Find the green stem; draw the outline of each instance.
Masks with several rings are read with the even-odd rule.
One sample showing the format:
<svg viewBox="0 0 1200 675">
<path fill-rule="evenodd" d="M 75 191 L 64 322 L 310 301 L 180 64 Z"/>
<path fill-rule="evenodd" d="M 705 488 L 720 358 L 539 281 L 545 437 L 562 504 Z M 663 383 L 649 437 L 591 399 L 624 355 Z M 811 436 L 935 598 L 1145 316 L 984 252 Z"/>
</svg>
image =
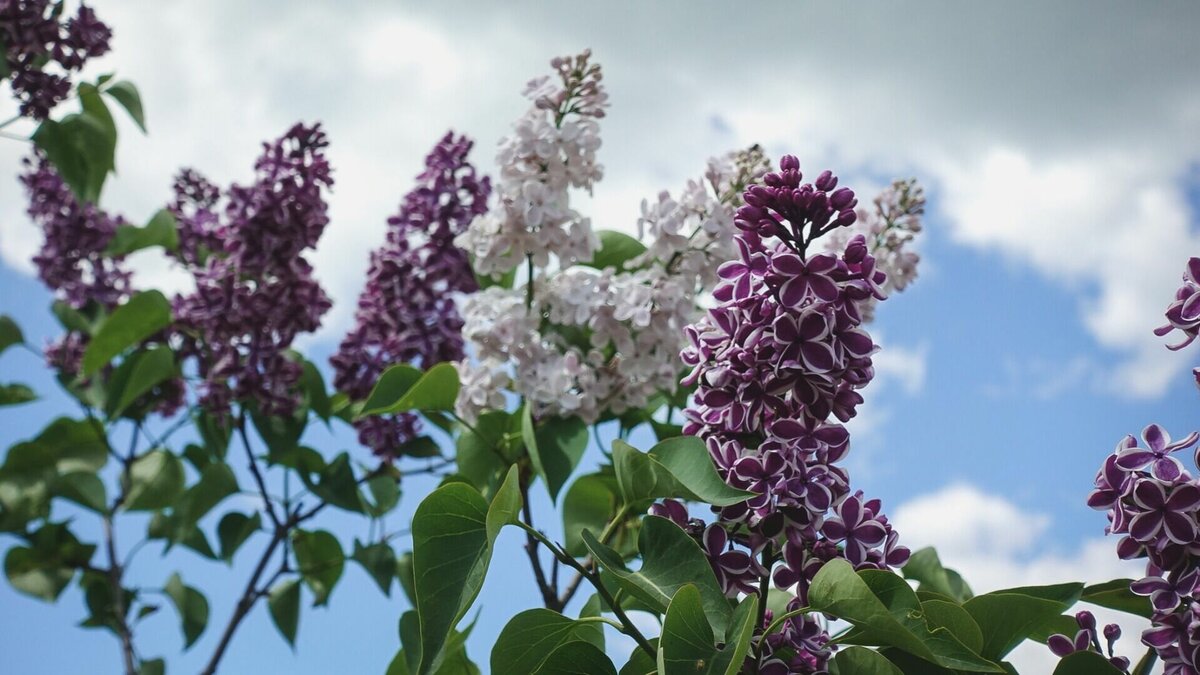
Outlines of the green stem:
<svg viewBox="0 0 1200 675">
<path fill-rule="evenodd" d="M 1151 647 L 1134 668 L 1132 672 L 1133 675 L 1149 675 L 1157 660 L 1157 652 Z"/>
<path fill-rule="evenodd" d="M 599 575 L 591 571 L 563 551 L 540 532 L 518 521 L 518 526 L 525 530 L 531 537 L 548 548 L 554 556 L 564 564 L 574 569 L 578 572 L 595 587 L 597 592 L 612 611 L 624 628 L 622 632 L 633 638 L 646 653 L 653 658 L 657 658 L 657 652 L 624 611 L 600 580 Z"/>
</svg>

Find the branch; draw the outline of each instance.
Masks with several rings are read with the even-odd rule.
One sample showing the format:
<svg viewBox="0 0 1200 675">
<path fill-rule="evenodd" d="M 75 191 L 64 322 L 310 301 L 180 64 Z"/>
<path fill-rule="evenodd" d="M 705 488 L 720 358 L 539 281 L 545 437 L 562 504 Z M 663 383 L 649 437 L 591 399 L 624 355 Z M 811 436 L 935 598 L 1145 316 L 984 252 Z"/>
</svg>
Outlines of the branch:
<svg viewBox="0 0 1200 675">
<path fill-rule="evenodd" d="M 271 540 L 252 573 L 216 648 L 201 675 L 214 675 L 223 656 L 240 624 L 252 608 L 260 596 L 259 583 L 274 552 L 286 537 L 293 519 L 289 519 L 288 524 L 277 527 Z"/>
<path fill-rule="evenodd" d="M 614 597 L 608 591 L 601 581 L 598 573 L 589 570 L 565 552 L 561 550 L 538 531 L 522 523 L 517 524 L 526 531 L 528 536 L 546 546 L 556 558 L 564 564 L 576 570 L 595 587 L 597 592 L 617 617 L 623 627 L 622 632 L 633 638 L 644 651 L 653 658 L 657 658 L 657 652 L 624 611 Z"/>
<path fill-rule="evenodd" d="M 109 564 L 107 575 L 114 596 L 114 621 L 117 634 L 120 640 L 123 661 L 126 675 L 137 675 L 138 671 L 133 643 L 132 632 L 126 619 L 124 589 L 121 584 L 123 570 L 118 560 L 111 512 L 105 514 L 103 520 L 104 537 Z M 117 510 L 114 504 L 113 511 Z"/>
<path fill-rule="evenodd" d="M 557 589 L 551 586 L 547 581 L 541 561 L 537 551 L 537 541 L 532 533 L 534 532 L 531 509 L 529 504 L 528 487 L 523 474 L 520 483 L 521 487 L 523 524 L 526 531 L 526 543 L 524 547 L 529 558 L 536 582 L 546 608 L 556 611 L 562 610 L 557 593 Z"/>
<path fill-rule="evenodd" d="M 277 530 L 284 526 L 275 511 L 273 503 L 266 487 L 264 478 L 259 468 L 257 460 L 252 451 L 249 439 L 245 429 L 245 421 L 244 410 L 238 414 L 237 429 L 245 450 L 251 471 L 264 503 L 264 509 Z"/>
</svg>

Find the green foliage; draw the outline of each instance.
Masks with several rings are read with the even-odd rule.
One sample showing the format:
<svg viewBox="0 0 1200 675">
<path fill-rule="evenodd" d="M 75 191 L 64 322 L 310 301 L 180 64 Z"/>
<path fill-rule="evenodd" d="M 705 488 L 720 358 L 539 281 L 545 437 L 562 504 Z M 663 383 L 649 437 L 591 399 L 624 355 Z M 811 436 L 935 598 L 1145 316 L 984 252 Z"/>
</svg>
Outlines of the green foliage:
<svg viewBox="0 0 1200 675">
<path fill-rule="evenodd" d="M 22 332 L 17 323 L 9 315 L 0 315 L 0 355 L 10 347 L 17 345 L 24 344 L 24 337 Z"/>
<path fill-rule="evenodd" d="M 104 91 L 122 106 L 143 133 L 147 132 L 143 106 L 140 95 L 135 85 L 128 81 L 119 81 L 108 86 Z"/>
<path fill-rule="evenodd" d="M 912 553 L 907 564 L 902 568 L 902 573 L 906 579 L 919 582 L 918 590 L 938 593 L 948 597 L 959 603 L 965 602 L 973 596 L 971 589 L 958 573 L 943 566 L 937 553 L 932 547 L 926 547 Z"/>
<path fill-rule="evenodd" d="M 160 209 L 144 226 L 120 225 L 105 251 L 110 256 L 119 257 L 148 248 L 157 246 L 168 252 L 174 252 L 178 250 L 179 243 L 176 219 L 169 209 Z"/>
<path fill-rule="evenodd" d="M 1078 601 L 1083 584 L 1061 584 L 1053 586 L 1015 588 L 998 591 L 975 597 L 963 604 L 979 626 L 984 637 L 984 644 L 979 653 L 988 659 L 1000 660 L 1019 644 L 1037 632 L 1040 626 L 1054 619 Z"/>
<path fill-rule="evenodd" d="M 699 591 L 708 621 L 714 630 L 723 632 L 729 623 L 732 608 L 719 586 L 707 559 L 696 542 L 673 522 L 656 516 L 648 516 L 643 521 L 638 542 L 643 565 L 636 571 L 629 570 L 618 553 L 601 543 L 588 531 L 583 532 L 584 543 L 593 556 L 617 581 L 624 591 L 660 614 L 666 612 L 672 597 L 685 585 L 694 585 Z"/>
<path fill-rule="evenodd" d="M 600 242 L 600 246 L 595 252 L 591 261 L 580 264 L 598 269 L 611 267 L 618 271 L 625 269 L 627 263 L 647 250 L 645 245 L 638 240 L 624 233 L 608 230 L 601 230 L 596 233 Z"/>
<path fill-rule="evenodd" d="M 384 372 L 363 405 L 360 417 L 408 411 L 453 411 L 460 387 L 456 368 L 448 362 L 435 365 L 423 374 L 418 370 L 405 364 L 393 366 Z"/>
<path fill-rule="evenodd" d="M 314 607 L 326 604 L 344 569 L 345 556 L 340 544 L 333 534 L 324 530 L 311 531 L 297 530 L 292 534 L 292 544 L 301 577 L 314 594 Z"/>
<path fill-rule="evenodd" d="M 86 348 L 82 362 L 82 372 L 85 377 L 95 373 L 117 355 L 167 327 L 171 321 L 171 309 L 169 301 L 158 291 L 145 291 L 135 295 L 115 310 L 101 325 Z"/>
<path fill-rule="evenodd" d="M 1053 672 L 1053 675 L 1120 675 L 1121 672 L 1099 653 L 1087 651 L 1073 653 L 1062 659 Z"/>
<path fill-rule="evenodd" d="M 727 485 L 716 472 L 703 441 L 695 436 L 670 439 L 658 443 L 647 453 L 642 453 L 620 439 L 613 443 L 613 460 L 617 481 L 625 503 L 635 504 L 658 498 L 679 498 L 722 506 L 732 505 L 751 497 L 753 493 L 733 488 Z"/>
<path fill-rule="evenodd" d="M 905 675 L 901 670 L 884 656 L 876 651 L 857 646 L 852 646 L 841 650 L 836 654 L 830 665 L 830 675 Z"/>
<path fill-rule="evenodd" d="M 636 537 L 640 520 L 628 517 L 629 510 L 622 507 L 623 503 L 619 494 L 615 476 L 604 473 L 595 473 L 582 476 L 574 481 L 563 499 L 562 510 L 565 548 L 568 554 L 578 557 L 587 556 L 587 549 L 583 541 L 582 534 L 585 529 L 602 533 L 611 521 L 619 519 L 623 522 L 615 527 L 607 543 L 625 559 L 636 553 Z"/>
<path fill-rule="evenodd" d="M 280 582 L 269 590 L 268 605 L 270 615 L 274 624 L 289 645 L 294 645 L 299 623 L 300 609 L 300 579 L 289 579 Z"/>
<path fill-rule="evenodd" d="M 1082 590 L 1080 598 L 1082 601 L 1147 618 L 1151 617 L 1153 610 L 1148 597 L 1134 594 L 1130 589 L 1131 579 L 1124 578 L 1087 586 Z"/>
<path fill-rule="evenodd" d="M 925 622 L 917 596 L 904 580 L 894 574 L 872 570 L 856 573 L 848 562 L 841 560 L 827 562 L 816 575 L 809 590 L 810 607 L 814 610 L 828 613 L 854 624 L 861 643 L 895 647 L 942 667 L 971 672 L 1003 672 L 1000 666 L 971 651 L 947 628 L 930 626 Z"/>
<path fill-rule="evenodd" d="M 4 560 L 4 571 L 11 585 L 18 591 L 46 601 L 55 601 L 74 577 L 76 569 L 89 563 L 96 546 L 82 543 L 69 529 L 67 523 L 47 523 L 27 536 L 27 546 L 15 546 L 8 551 Z"/>
<path fill-rule="evenodd" d="M 11 384 L 0 384 L 0 406 L 19 405 L 37 400 L 37 396 L 31 388 L 23 384 L 15 383 Z"/>
<path fill-rule="evenodd" d="M 209 606 L 206 598 L 201 592 L 193 587 L 184 585 L 180 576 L 176 573 L 170 577 L 164 587 L 164 591 L 171 600 L 179 614 L 186 648 L 194 644 L 206 627 L 209 614 Z"/>
<path fill-rule="evenodd" d="M 578 418 L 552 418 L 535 428 L 527 406 L 522 409 L 522 436 L 536 474 L 544 480 L 552 500 L 556 500 L 561 489 L 582 458 L 588 443 L 588 427 Z"/>
<path fill-rule="evenodd" d="M 603 632 L 599 623 L 579 621 L 547 609 L 531 609 L 516 614 L 505 626 L 498 637 L 491 653 L 491 674 L 496 675 L 524 675 L 528 673 L 542 672 L 553 673 L 558 671 L 545 668 L 545 664 L 553 651 L 566 644 L 582 641 L 602 650 L 604 645 Z"/>
<path fill-rule="evenodd" d="M 158 510 L 170 507 L 183 492 L 185 479 L 183 464 L 178 457 L 165 450 L 154 450 L 134 460 L 129 470 L 130 484 L 125 502 L 125 508 L 132 510 Z"/>
<path fill-rule="evenodd" d="M 356 538 L 354 545 L 354 550 L 351 558 L 362 566 L 385 594 L 389 596 L 393 578 L 395 578 L 397 571 L 397 558 L 392 548 L 385 542 L 379 542 L 366 546 L 362 545 Z"/>
<path fill-rule="evenodd" d="M 521 502 L 516 468 L 509 473 L 490 505 L 475 489 L 464 483 L 448 483 L 429 494 L 417 508 L 413 521 L 413 568 L 416 605 L 420 621 L 421 654 L 415 675 L 434 673 L 443 656 L 443 651 L 452 630 L 465 615 L 481 588 L 491 560 L 493 544 L 502 526 L 516 522 Z"/>
<path fill-rule="evenodd" d="M 229 512 L 222 517 L 217 527 L 217 531 L 221 558 L 226 562 L 231 564 L 236 551 L 250 536 L 261 529 L 261 517 L 257 512 L 250 516 L 237 512 Z"/>
<path fill-rule="evenodd" d="M 725 646 L 718 649 L 712 628 L 705 613 L 701 592 L 695 585 L 685 584 L 676 592 L 667 609 L 658 646 L 657 666 L 661 675 L 689 675 L 702 673 L 708 675 L 737 675 L 743 665 L 757 618 L 758 596 L 751 595 L 741 602 L 734 613 L 726 635 L 719 641 Z"/>
<path fill-rule="evenodd" d="M 174 355 L 170 349 L 163 347 L 151 347 L 135 352 L 123 361 L 108 380 L 106 394 L 106 414 L 111 419 L 119 417 L 132 407 L 135 402 L 161 384 L 178 375 Z M 130 417 L 141 418 L 146 412 L 146 406 L 142 406 L 140 410 L 132 410 Z"/>
</svg>

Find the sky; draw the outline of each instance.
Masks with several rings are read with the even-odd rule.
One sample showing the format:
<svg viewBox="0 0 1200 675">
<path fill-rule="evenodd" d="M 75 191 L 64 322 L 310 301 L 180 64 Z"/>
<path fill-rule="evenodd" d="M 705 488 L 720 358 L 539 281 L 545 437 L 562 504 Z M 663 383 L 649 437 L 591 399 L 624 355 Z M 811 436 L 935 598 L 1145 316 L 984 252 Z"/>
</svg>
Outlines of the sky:
<svg viewBox="0 0 1200 675">
<path fill-rule="evenodd" d="M 865 197 L 896 177 L 916 176 L 928 189 L 929 212 L 920 241 L 921 276 L 909 290 L 885 302 L 872 329 L 883 346 L 847 460 L 856 486 L 880 498 L 909 546 L 932 544 L 980 590 L 1072 579 L 1101 580 L 1140 572 L 1117 563 L 1102 515 L 1083 505 L 1096 469 L 1122 436 L 1157 421 L 1179 438 L 1196 428 L 1195 352 L 1170 353 L 1154 334 L 1190 253 L 1200 253 L 1200 72 L 1195 34 L 1200 8 L 1190 3 L 1063 2 L 1059 3 L 758 3 L 738 7 L 696 2 L 524 3 L 518 11 L 487 2 L 381 3 L 96 0 L 93 7 L 115 29 L 114 48 L 90 73 L 114 71 L 142 88 L 150 135 L 123 124 L 115 178 L 105 192 L 105 206 L 143 222 L 168 200 L 171 177 L 182 166 L 194 166 L 220 183 L 248 179 L 260 144 L 299 120 L 324 122 L 337 183 L 329 202 L 332 221 L 312 261 L 336 304 L 321 332 L 305 341 L 304 349 L 321 364 L 348 326 L 367 260 L 427 150 L 448 127 L 478 139 L 473 158 L 484 171 L 493 167 L 493 147 L 526 104 L 519 91 L 554 56 L 590 47 L 603 67 L 612 106 L 602 124 L 604 179 L 578 206 L 600 228 L 635 231 L 639 202 L 702 173 L 707 157 L 758 142 L 773 156 L 795 153 L 810 174 L 829 167 Z M 384 599 L 360 567 L 349 565 L 330 608 L 304 611 L 295 653 L 278 638 L 260 606 L 229 650 L 225 672 L 382 672 L 397 647 L 396 620 L 407 605 L 398 591 Z M 74 626 L 84 614 L 76 592 L 49 606 L 0 587 L 0 653 L 12 673 L 87 673 L 118 660 L 112 637 Z M 0 138 L 0 312 L 14 315 L 37 344 L 57 330 L 29 261 L 41 237 L 23 214 L 23 196 L 14 177 L 25 146 Z M 187 654 L 168 608 L 138 629 L 148 654 L 167 656 L 173 673 L 197 671 L 212 648 L 251 560 L 245 553 L 232 570 L 174 553 L 164 560 L 143 552 L 134 572 L 162 580 L 177 568 L 192 585 L 232 589 L 211 596 L 213 625 Z M 538 602 L 531 574 L 519 565 L 498 565 L 480 596 L 481 615 L 468 649 L 482 665 L 507 615 Z M 0 380 L 30 382 L 45 398 L 31 405 L 0 410 L 0 443 L 31 437 L 67 403 L 30 355 L 11 352 L 0 358 Z M 183 289 L 179 274 L 149 254 L 134 260 L 142 284 Z M 341 430 L 308 439 L 330 455 L 342 448 L 366 456 Z M 390 526 L 399 529 L 428 486 L 414 480 Z M 1017 656 L 1026 673 L 1048 672 L 1053 661 L 1035 648 Z M 503 534 L 497 559 L 519 559 L 518 538 Z M 334 517 L 327 524 L 349 541 L 361 524 Z M 551 532 L 557 519 L 544 495 L 536 513 Z"/>
</svg>

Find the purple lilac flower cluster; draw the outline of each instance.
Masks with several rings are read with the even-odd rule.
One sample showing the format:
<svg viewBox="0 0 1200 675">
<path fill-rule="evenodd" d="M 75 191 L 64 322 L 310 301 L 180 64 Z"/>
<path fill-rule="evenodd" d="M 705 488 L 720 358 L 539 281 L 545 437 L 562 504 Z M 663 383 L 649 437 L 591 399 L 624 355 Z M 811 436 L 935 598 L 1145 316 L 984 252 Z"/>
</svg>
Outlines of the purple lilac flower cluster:
<svg viewBox="0 0 1200 675">
<path fill-rule="evenodd" d="M 1142 633 L 1142 642 L 1156 651 L 1168 675 L 1200 675 L 1200 477 L 1193 478 L 1173 454 L 1196 445 L 1200 435 L 1194 432 L 1177 442 L 1158 424 L 1151 424 L 1142 431 L 1143 448 L 1131 435 L 1121 440 L 1098 472 L 1088 503 L 1092 508 L 1106 511 L 1109 522 L 1105 532 L 1122 535 L 1116 550 L 1122 559 L 1147 559 L 1147 575 L 1129 586 L 1134 593 L 1148 597 L 1153 610 L 1151 627 Z M 1165 313 L 1167 323 L 1153 331 L 1161 338 L 1177 330 L 1184 334 L 1183 340 L 1167 347 L 1176 351 L 1191 344 L 1200 332 L 1200 257 L 1189 258 L 1182 283 Z M 1200 468 L 1200 450 L 1195 451 L 1194 461 Z M 1200 367 L 1192 371 L 1200 384 Z"/>
<path fill-rule="evenodd" d="M 1095 616 L 1087 610 L 1076 613 L 1075 619 L 1079 629 L 1073 638 L 1062 634 L 1051 635 L 1046 643 L 1054 654 L 1062 658 L 1079 651 L 1093 651 L 1102 655 L 1106 655 L 1110 663 L 1121 672 L 1127 673 L 1130 665 L 1130 658 L 1114 655 L 1114 645 L 1121 635 L 1121 630 L 1118 624 L 1107 624 L 1102 631 L 1108 650 L 1101 649 Z"/>
<path fill-rule="evenodd" d="M 878 502 L 850 489 L 848 472 L 837 464 L 849 453 L 849 435 L 843 426 L 827 421 L 831 415 L 846 422 L 863 399 L 857 391 L 872 380 L 873 339 L 861 328 L 863 303 L 884 299 L 880 286 L 886 281 L 861 235 L 851 238 L 839 254 L 809 254 L 809 245 L 819 236 L 855 222 L 855 195 L 828 172 L 805 184 L 796 157 L 784 156 L 778 169 L 747 189 L 735 220 L 740 258 L 719 268 L 720 284 L 713 293 L 719 303 L 704 319 L 686 329 L 690 344 L 680 356 L 692 370 L 684 382 L 698 385 L 693 406 L 687 410 L 684 433 L 704 438 L 720 475 L 732 486 L 758 493 L 746 502 L 717 510 L 718 521 L 706 527 L 700 537 L 726 593 L 756 592 L 767 576 L 781 589 L 796 589 L 793 609 L 806 605 L 808 585 L 825 561 L 843 557 L 860 569 L 900 566 L 909 558 Z M 763 641 L 763 674 L 821 672 L 831 653 L 827 634 L 815 618 L 799 615 Z M 655 511 L 668 516 L 678 508 L 664 504 Z"/>
<path fill-rule="evenodd" d="M 92 9 L 81 4 L 76 13 L 64 22 L 60 21 L 61 3 L 47 0 L 0 0 L 0 47 L 7 70 L 11 73 L 11 87 L 20 105 L 20 115 L 42 121 L 55 106 L 69 95 L 71 88 L 70 73 L 79 71 L 89 59 L 107 53 L 112 33 L 108 26 L 99 20 Z M 62 72 L 46 72 L 45 67 L 50 62 L 56 63 Z"/>
<path fill-rule="evenodd" d="M 234 401 L 253 402 L 265 414 L 289 414 L 299 402 L 295 388 L 303 367 L 286 353 L 298 333 L 315 331 L 331 303 L 302 254 L 315 246 L 329 219 L 322 191 L 332 185 L 331 170 L 323 152 L 329 143 L 320 125 L 296 125 L 274 143 L 264 143 L 264 151 L 255 164 L 256 180 L 249 186 L 233 185 L 227 190 L 223 225 L 216 211 L 216 193 L 210 184 L 191 172 L 183 172 L 176 183 L 175 212 L 183 215 L 180 234 L 182 258 L 191 265 L 196 284 L 194 293 L 176 298 L 175 312 L 179 328 L 188 336 L 188 351 L 198 358 L 199 373 L 204 379 L 200 404 L 213 413 L 226 414 Z M 202 248 L 212 255 L 199 256 Z"/>
<path fill-rule="evenodd" d="M 123 256 L 109 256 L 106 251 L 117 231 L 126 222 L 119 216 L 109 214 L 90 203 L 80 203 L 61 177 L 44 157 L 38 156 L 24 160 L 25 172 L 21 177 L 29 199 L 28 214 L 43 231 L 43 244 L 33 259 L 40 279 L 55 292 L 56 299 L 77 310 L 93 316 L 113 310 L 134 292 L 130 272 L 123 266 Z M 69 380 L 77 379 L 89 338 L 85 333 L 71 330 L 47 345 L 44 351 L 48 364 Z M 184 402 L 183 380 L 173 379 L 162 384 L 146 395 L 147 400 L 152 399 L 155 411 L 170 417 Z M 149 341 L 158 342 L 166 339 L 166 334 L 151 337 Z"/>
<path fill-rule="evenodd" d="M 1182 284 L 1175 294 L 1175 299 L 1169 306 L 1166 312 L 1167 323 L 1155 330 L 1155 334 L 1162 337 L 1176 330 L 1182 332 L 1184 336 L 1181 342 L 1167 347 L 1173 351 L 1182 349 L 1192 343 L 1200 332 L 1200 258 L 1192 257 L 1188 261 Z M 1193 375 L 1199 387 L 1200 385 L 1200 367 L 1193 369 Z"/>
<path fill-rule="evenodd" d="M 123 267 L 121 259 L 104 255 L 122 220 L 119 216 L 112 216 L 91 204 L 81 204 L 61 177 L 44 157 L 38 156 L 24 161 L 25 173 L 20 177 L 29 198 L 28 215 L 43 230 L 43 244 L 33 260 L 40 279 L 55 292 L 56 298 L 76 309 L 92 308 L 110 311 L 130 294 L 130 273 Z M 71 376 L 77 375 L 87 342 L 87 335 L 72 331 L 47 346 L 45 351 L 48 363 L 57 370 Z"/>
<path fill-rule="evenodd" d="M 380 374 L 391 364 L 410 363 L 424 370 L 439 362 L 458 361 L 464 357 L 463 322 L 456 305 L 455 294 L 473 292 L 478 288 L 466 251 L 456 246 L 453 239 L 465 231 L 472 220 L 486 212 L 491 180 L 479 176 L 466 158 L 474 142 L 448 132 L 425 158 L 425 170 L 417 176 L 418 186 L 406 195 L 397 215 L 389 219 L 386 243 L 372 254 L 366 285 L 358 301 L 355 325 L 330 360 L 335 370 L 335 387 L 357 401 L 367 397 Z M 382 458 L 396 459 L 403 445 L 417 436 L 420 425 L 415 414 L 403 413 L 391 416 L 378 416 L 356 421 L 360 441 Z"/>
</svg>

